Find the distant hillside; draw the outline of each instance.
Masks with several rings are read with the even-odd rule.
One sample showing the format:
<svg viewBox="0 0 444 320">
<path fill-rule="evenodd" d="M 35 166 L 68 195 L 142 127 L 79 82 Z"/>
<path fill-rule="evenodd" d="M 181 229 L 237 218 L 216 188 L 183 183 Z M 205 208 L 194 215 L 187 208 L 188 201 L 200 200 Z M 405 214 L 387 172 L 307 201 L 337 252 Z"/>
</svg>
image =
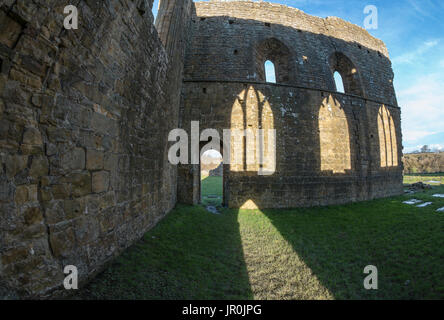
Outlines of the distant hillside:
<svg viewBox="0 0 444 320">
<path fill-rule="evenodd" d="M 205 171 L 209 171 L 217 168 L 221 162 L 223 160 L 220 158 L 211 156 L 207 154 L 203 154 L 201 158 L 201 170 Z"/>
<path fill-rule="evenodd" d="M 404 173 L 433 173 L 444 172 L 444 152 L 439 153 L 430 153 L 408 154 L 404 154 Z"/>
</svg>

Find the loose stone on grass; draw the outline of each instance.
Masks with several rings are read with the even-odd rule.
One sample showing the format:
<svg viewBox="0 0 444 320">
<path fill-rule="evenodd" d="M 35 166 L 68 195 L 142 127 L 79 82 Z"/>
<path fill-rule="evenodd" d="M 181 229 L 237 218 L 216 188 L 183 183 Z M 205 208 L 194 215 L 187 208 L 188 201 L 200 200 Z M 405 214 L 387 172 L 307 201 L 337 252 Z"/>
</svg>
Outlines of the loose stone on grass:
<svg viewBox="0 0 444 320">
<path fill-rule="evenodd" d="M 422 202 L 422 200 L 415 199 L 411 199 L 407 201 L 402 202 L 405 204 L 414 205 Z"/>
<path fill-rule="evenodd" d="M 432 204 L 432 202 L 425 202 L 427 203 L 423 203 L 419 205 L 416 206 L 420 208 L 428 206 Z"/>
</svg>

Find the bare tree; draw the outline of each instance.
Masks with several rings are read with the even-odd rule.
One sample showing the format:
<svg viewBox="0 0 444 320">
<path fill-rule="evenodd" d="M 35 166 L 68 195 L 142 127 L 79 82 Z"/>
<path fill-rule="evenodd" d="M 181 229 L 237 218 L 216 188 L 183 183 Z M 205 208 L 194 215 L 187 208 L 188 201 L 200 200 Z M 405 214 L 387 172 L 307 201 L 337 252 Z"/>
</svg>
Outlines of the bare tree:
<svg viewBox="0 0 444 320">
<path fill-rule="evenodd" d="M 431 151 L 431 150 L 428 145 L 424 145 L 421 149 L 421 152 L 424 153 L 430 153 Z"/>
</svg>

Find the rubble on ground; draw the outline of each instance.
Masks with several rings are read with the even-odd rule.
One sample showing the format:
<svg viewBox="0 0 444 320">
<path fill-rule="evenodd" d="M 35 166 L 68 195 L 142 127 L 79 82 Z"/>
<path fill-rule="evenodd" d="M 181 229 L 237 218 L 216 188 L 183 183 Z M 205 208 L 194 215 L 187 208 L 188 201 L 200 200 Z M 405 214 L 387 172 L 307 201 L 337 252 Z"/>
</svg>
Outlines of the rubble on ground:
<svg viewBox="0 0 444 320">
<path fill-rule="evenodd" d="M 423 183 L 424 182 L 418 182 L 407 186 L 408 189 L 404 189 L 405 193 L 409 193 L 409 194 L 421 191 L 428 190 L 432 189 L 433 187 L 431 185 Z"/>
</svg>

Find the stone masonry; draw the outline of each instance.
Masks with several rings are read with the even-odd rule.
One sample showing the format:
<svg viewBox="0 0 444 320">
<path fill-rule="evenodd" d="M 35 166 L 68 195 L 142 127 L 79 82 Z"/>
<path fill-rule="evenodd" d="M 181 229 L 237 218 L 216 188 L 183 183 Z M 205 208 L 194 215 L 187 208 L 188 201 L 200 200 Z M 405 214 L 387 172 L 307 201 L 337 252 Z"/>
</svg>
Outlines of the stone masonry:
<svg viewBox="0 0 444 320">
<path fill-rule="evenodd" d="M 153 0 L 64 1 L 54 0 L 22 1 L 0 1 L 0 58 L 1 64 L 0 87 L 0 267 L 0 295 L 12 297 L 43 297 L 62 286 L 64 277 L 63 266 L 77 265 L 82 282 L 94 275 L 101 267 L 140 237 L 176 205 L 177 168 L 168 163 L 168 131 L 177 127 L 186 32 L 191 12 L 191 1 L 163 1 L 157 28 L 170 35 L 168 39 L 160 38 L 153 23 L 151 9 Z M 65 30 L 63 10 L 68 3 L 77 5 L 80 18 L 78 30 Z"/>
<path fill-rule="evenodd" d="M 154 0 L 0 0 L 0 298 L 45 298 L 63 293 L 64 266 L 77 265 L 82 283 L 94 276 L 112 259 L 137 240 L 169 212 L 177 202 L 196 204 L 200 202 L 200 171 L 198 165 L 172 166 L 168 160 L 168 132 L 179 127 L 190 130 L 191 121 L 200 121 L 200 129 L 260 128 L 277 129 L 276 172 L 268 176 L 258 176 L 259 165 L 224 165 L 224 205 L 235 208 L 281 208 L 344 203 L 400 194 L 402 190 L 402 153 L 400 115 L 393 86 L 393 74 L 386 46 L 362 29 L 337 18 L 320 19 L 288 7 L 264 2 L 232 1 L 193 2 L 189 0 L 161 0 L 155 25 L 151 10 Z M 69 4 L 76 5 L 79 13 L 79 30 L 65 30 L 63 8 Z M 276 66 L 277 84 L 265 83 L 264 63 L 270 59 Z M 342 75 L 346 93 L 337 94 L 333 76 L 336 70 Z M 247 151 L 248 142 L 223 141 Z"/>
<path fill-rule="evenodd" d="M 393 73 L 385 44 L 361 28 L 334 17 L 324 19 L 311 16 L 297 9 L 265 2 L 239 1 L 195 2 L 196 13 L 192 18 L 192 40 L 186 50 L 181 125 L 184 130 L 190 131 L 191 121 L 199 121 L 201 131 L 210 128 L 217 129 L 222 138 L 222 129 L 276 129 L 276 169 L 273 175 L 258 176 L 259 167 L 247 163 L 248 155 L 255 154 L 256 148 L 249 148 L 245 139 L 236 145 L 245 153 L 242 166 L 224 165 L 224 205 L 234 208 L 277 208 L 337 204 L 378 198 L 402 193 L 402 180 L 400 111 L 393 86 Z M 195 205 L 200 201 L 199 166 L 187 165 L 179 168 L 178 200 Z M 277 84 L 265 83 L 264 63 L 268 59 L 275 64 Z M 346 94 L 337 93 L 333 75 L 337 70 L 343 78 Z M 235 152 L 233 141 L 229 141 L 231 153 Z"/>
</svg>

